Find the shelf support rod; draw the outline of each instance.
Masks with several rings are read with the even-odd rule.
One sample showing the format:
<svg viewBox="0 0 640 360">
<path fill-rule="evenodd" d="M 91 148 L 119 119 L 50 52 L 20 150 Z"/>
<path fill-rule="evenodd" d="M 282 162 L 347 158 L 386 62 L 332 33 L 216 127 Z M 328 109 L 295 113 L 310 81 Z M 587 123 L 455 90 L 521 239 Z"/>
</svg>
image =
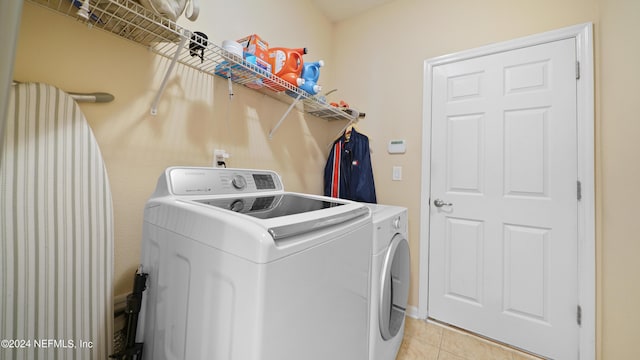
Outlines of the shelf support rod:
<svg viewBox="0 0 640 360">
<path fill-rule="evenodd" d="M 181 37 L 180 41 L 172 60 L 170 65 L 166 72 L 160 87 L 152 103 L 150 112 L 153 116 L 157 115 L 157 111 L 160 99 L 167 85 L 168 79 L 174 68 L 179 58 L 181 53 L 185 47 L 186 41 L 190 37 L 190 33 L 187 29 L 183 29 L 183 33 Z"/>
<path fill-rule="evenodd" d="M 279 121 L 270 132 L 268 136 L 270 140 L 274 137 L 273 136 L 284 120 L 288 115 L 296 104 L 298 103 L 302 96 L 301 92 L 289 107 Z"/>
</svg>

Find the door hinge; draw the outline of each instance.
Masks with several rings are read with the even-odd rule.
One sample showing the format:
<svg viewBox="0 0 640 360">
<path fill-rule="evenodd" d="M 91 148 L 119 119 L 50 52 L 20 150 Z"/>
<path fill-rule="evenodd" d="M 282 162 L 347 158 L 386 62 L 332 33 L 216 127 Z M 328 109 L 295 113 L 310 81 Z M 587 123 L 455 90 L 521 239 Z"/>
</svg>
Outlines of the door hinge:
<svg viewBox="0 0 640 360">
<path fill-rule="evenodd" d="M 578 180 L 577 183 L 577 200 L 580 201 L 582 197 L 582 192 L 581 181 Z"/>
<path fill-rule="evenodd" d="M 577 308 L 577 324 L 580 325 L 581 325 L 582 321 L 582 310 L 580 305 L 578 305 Z"/>
<path fill-rule="evenodd" d="M 576 61 L 576 79 L 580 79 L 580 62 L 578 61 Z"/>
</svg>

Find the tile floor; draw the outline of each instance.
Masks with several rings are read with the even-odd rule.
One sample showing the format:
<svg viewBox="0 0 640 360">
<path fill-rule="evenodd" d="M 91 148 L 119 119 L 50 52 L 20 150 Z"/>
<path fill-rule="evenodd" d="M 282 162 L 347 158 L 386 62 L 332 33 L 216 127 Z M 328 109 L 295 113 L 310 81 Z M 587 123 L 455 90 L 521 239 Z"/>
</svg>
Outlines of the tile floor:
<svg viewBox="0 0 640 360">
<path fill-rule="evenodd" d="M 539 358 L 487 340 L 448 326 L 429 320 L 419 320 L 407 317 L 404 338 L 396 360 L 539 360 Z"/>
</svg>

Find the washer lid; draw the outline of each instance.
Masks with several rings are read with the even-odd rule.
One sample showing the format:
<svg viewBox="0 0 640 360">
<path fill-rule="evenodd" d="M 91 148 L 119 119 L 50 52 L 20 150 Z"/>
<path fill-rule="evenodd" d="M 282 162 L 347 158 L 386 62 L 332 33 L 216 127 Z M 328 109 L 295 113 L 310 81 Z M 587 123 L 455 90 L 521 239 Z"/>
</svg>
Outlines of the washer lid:
<svg viewBox="0 0 640 360">
<path fill-rule="evenodd" d="M 194 201 L 201 203 L 220 208 L 252 216 L 261 219 L 268 219 L 314 211 L 344 205 L 344 203 L 323 199 L 312 198 L 292 193 L 283 193 L 279 194 L 272 194 L 264 196 L 248 196 L 233 198 L 199 199 Z"/>
<path fill-rule="evenodd" d="M 145 208 L 145 221 L 166 228 L 181 234 L 194 234 L 202 231 L 203 238 L 199 241 L 209 243 L 215 242 L 210 231 L 203 229 L 216 228 L 217 232 L 220 226 L 231 227 L 245 235 L 250 233 L 251 238 L 262 238 L 266 235 L 274 240 L 280 240 L 322 229 L 327 230 L 336 225 L 352 222 L 359 222 L 369 216 L 370 212 L 366 206 L 351 201 L 315 195 L 284 192 L 282 181 L 276 172 L 264 170 L 192 167 L 170 167 L 165 170 L 158 180 L 156 188 Z M 183 218 L 189 218 L 189 225 L 181 224 L 182 220 L 178 220 L 177 213 L 183 213 Z M 168 209 L 160 210 L 161 205 L 168 206 Z"/>
<path fill-rule="evenodd" d="M 334 201 L 329 198 L 316 198 L 293 193 L 281 193 L 262 196 L 248 196 L 233 198 L 199 199 L 194 201 L 199 203 L 240 213 L 260 219 L 273 219 L 293 215 L 309 213 L 321 210 L 346 205 L 342 202 Z M 363 206 L 355 209 L 346 209 L 342 212 L 334 214 L 311 214 L 302 220 L 280 225 L 270 226 L 267 230 L 272 237 L 277 240 L 343 223 L 364 215 L 368 214 L 367 208 Z"/>
</svg>

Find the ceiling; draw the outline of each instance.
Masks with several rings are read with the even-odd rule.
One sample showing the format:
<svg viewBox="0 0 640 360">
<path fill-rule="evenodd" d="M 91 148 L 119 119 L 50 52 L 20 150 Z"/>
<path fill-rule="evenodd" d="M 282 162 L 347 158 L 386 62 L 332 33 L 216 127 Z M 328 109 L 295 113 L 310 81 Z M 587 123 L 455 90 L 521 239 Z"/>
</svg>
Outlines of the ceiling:
<svg viewBox="0 0 640 360">
<path fill-rule="evenodd" d="M 356 15 L 363 13 L 370 9 L 383 4 L 388 3 L 395 0 L 311 0 L 313 4 L 333 22 L 344 20 Z"/>
</svg>

